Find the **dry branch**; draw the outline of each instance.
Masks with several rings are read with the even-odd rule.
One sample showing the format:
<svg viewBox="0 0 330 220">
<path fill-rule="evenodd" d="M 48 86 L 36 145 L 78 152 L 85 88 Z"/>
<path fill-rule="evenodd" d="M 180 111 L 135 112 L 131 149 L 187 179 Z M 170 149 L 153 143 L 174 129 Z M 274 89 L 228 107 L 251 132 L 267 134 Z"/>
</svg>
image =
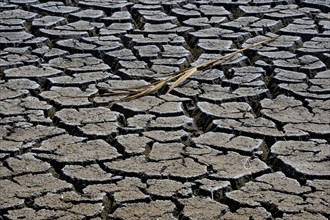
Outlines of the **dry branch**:
<svg viewBox="0 0 330 220">
<path fill-rule="evenodd" d="M 274 41 L 279 36 L 258 42 L 244 48 L 238 49 L 226 55 L 210 61 L 205 62 L 196 66 L 188 68 L 173 74 L 169 77 L 146 86 L 127 88 L 129 91 L 122 92 L 117 93 L 121 95 L 125 94 L 127 96 L 119 101 L 127 101 L 139 98 L 153 93 L 163 88 L 168 82 L 173 82 L 170 87 L 166 93 L 167 94 L 173 90 L 177 86 L 185 81 L 194 74 L 199 71 L 203 71 L 211 68 L 218 64 L 223 63 L 232 59 L 239 53 L 243 52 L 247 50 L 269 42 Z M 141 89 L 138 91 L 131 91 L 134 89 Z M 116 92 L 111 95 L 116 95 Z M 123 88 L 119 89 L 123 91 Z"/>
</svg>

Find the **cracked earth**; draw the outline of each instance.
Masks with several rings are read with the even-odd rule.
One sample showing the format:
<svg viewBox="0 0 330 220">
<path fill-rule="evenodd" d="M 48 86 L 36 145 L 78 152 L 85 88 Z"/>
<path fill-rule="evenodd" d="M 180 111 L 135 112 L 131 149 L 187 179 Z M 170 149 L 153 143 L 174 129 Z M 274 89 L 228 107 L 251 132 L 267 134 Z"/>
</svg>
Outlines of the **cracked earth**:
<svg viewBox="0 0 330 220">
<path fill-rule="evenodd" d="M 235 220 L 266 219 L 271 220 L 288 219 L 309 219 L 322 220 L 330 217 L 330 0 L 231 0 L 72 0 L 54 1 L 34 0 L 1 0 L 0 6 L 0 219 L 196 219 L 207 220 L 218 219 Z M 163 91 L 126 102 L 112 102 L 119 97 L 103 95 L 121 88 L 147 85 L 170 74 L 277 36 L 275 40 L 239 53 L 232 59 L 194 75 L 166 96 Z"/>
</svg>

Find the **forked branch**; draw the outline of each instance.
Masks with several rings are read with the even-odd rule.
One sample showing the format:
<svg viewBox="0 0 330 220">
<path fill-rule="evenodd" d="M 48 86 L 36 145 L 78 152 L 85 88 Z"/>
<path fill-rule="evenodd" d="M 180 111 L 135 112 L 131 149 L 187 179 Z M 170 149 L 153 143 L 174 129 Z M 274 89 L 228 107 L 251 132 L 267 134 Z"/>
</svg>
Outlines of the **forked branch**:
<svg viewBox="0 0 330 220">
<path fill-rule="evenodd" d="M 211 68 L 218 64 L 223 63 L 232 59 L 238 54 L 245 51 L 258 46 L 262 45 L 262 44 L 271 42 L 278 38 L 279 36 L 272 38 L 255 43 L 244 48 L 238 49 L 226 55 L 210 61 L 205 62 L 196 66 L 188 68 L 173 74 L 166 78 L 155 82 L 149 85 L 142 86 L 138 87 L 126 88 L 130 91 L 114 93 L 110 93 L 109 95 L 128 95 L 119 101 L 127 101 L 139 98 L 156 92 L 164 87 L 168 83 L 173 82 L 169 88 L 166 93 L 167 94 L 173 90 L 176 87 L 185 81 L 194 74 L 199 71 L 203 71 Z M 122 88 L 119 90 L 123 90 Z M 138 91 L 131 91 L 136 90 Z"/>
</svg>

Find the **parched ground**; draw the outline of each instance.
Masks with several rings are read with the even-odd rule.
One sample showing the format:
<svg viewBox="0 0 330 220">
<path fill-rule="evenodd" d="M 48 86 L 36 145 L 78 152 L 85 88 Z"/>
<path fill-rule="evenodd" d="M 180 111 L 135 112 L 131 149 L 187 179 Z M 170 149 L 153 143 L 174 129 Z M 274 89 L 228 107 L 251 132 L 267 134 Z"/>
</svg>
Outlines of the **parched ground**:
<svg viewBox="0 0 330 220">
<path fill-rule="evenodd" d="M 330 218 L 330 2 L 326 0 L 76 0 L 51 1 L 35 0 L 1 0 L 0 6 L 0 219 L 199 219 L 203 220 L 222 219 L 242 220 L 259 219 L 310 219 L 321 220 Z M 112 102 L 121 97 L 105 96 L 117 89 L 145 85 L 172 73 L 193 66 L 276 36 L 276 40 L 237 54 L 234 58 L 211 69 L 196 74 L 164 96 L 166 90 L 127 102 Z"/>
</svg>

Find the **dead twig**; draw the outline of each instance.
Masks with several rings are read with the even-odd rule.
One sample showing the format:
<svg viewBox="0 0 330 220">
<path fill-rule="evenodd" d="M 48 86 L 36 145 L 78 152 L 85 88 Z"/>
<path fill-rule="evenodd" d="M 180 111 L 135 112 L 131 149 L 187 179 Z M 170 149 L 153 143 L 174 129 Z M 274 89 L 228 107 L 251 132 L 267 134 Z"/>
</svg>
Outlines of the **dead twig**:
<svg viewBox="0 0 330 220">
<path fill-rule="evenodd" d="M 196 66 L 187 68 L 172 75 L 162 80 L 156 82 L 152 84 L 140 87 L 141 91 L 137 91 L 133 94 L 129 94 L 124 98 L 120 101 L 127 101 L 139 98 L 153 93 L 159 90 L 165 86 L 168 82 L 173 82 L 170 87 L 167 91 L 166 94 L 170 92 L 176 87 L 185 81 L 194 74 L 199 71 L 203 71 L 211 68 L 219 64 L 230 60 L 240 53 L 255 47 L 262 45 L 262 44 L 271 42 L 278 38 L 279 36 L 258 42 L 244 48 L 238 49 L 235 51 L 213 60 L 200 64 Z M 137 89 L 135 88 L 128 88 L 131 89 Z"/>
</svg>

